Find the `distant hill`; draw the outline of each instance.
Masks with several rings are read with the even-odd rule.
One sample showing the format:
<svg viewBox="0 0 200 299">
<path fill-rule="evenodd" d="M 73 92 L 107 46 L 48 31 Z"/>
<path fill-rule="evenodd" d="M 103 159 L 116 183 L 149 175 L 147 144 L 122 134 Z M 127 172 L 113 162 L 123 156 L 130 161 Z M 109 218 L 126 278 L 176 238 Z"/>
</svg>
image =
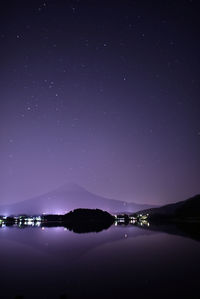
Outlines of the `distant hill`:
<svg viewBox="0 0 200 299">
<path fill-rule="evenodd" d="M 133 212 L 146 209 L 153 207 L 153 206 L 134 203 L 128 203 L 124 201 L 120 201 L 112 199 L 105 198 L 98 195 L 92 193 L 88 191 L 82 187 L 73 183 L 69 183 L 71 184 L 66 184 L 52 191 L 42 195 L 23 201 L 8 205 L 4 205 L 0 206 L 0 214 L 4 215 L 19 214 L 40 214 L 44 213 L 49 214 L 64 214 L 70 211 L 78 208 L 101 209 L 107 211 L 111 213 L 117 213 L 122 211 Z"/>
<path fill-rule="evenodd" d="M 152 220 L 159 220 L 157 221 L 168 219 L 172 219 L 199 218 L 200 220 L 200 195 L 197 195 L 193 197 L 186 200 L 182 201 L 172 204 L 167 205 L 157 208 L 146 209 L 138 212 L 136 213 L 148 213 L 149 215 L 149 219 Z"/>
</svg>

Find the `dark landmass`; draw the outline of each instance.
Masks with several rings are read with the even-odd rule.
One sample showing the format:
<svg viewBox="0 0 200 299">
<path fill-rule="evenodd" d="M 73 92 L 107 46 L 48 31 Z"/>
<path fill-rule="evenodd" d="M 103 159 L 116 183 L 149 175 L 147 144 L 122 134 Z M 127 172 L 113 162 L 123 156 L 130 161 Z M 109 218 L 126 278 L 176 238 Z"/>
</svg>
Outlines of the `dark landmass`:
<svg viewBox="0 0 200 299">
<path fill-rule="evenodd" d="M 66 184 L 52 191 L 36 197 L 23 201 L 15 203 L 8 205 L 4 205 L 0 206 L 0 214 L 6 215 L 16 214 L 14 215 L 22 214 L 34 215 L 32 214 L 41 215 L 42 213 L 51 214 L 64 214 L 68 211 L 80 208 L 94 209 L 99 208 L 97 209 L 105 210 L 111 213 L 116 213 L 124 211 L 131 213 L 142 210 L 154 207 L 153 205 L 140 204 L 136 203 L 130 203 L 113 199 L 106 198 L 92 193 L 88 191 L 82 187 L 72 183 Z"/>
<path fill-rule="evenodd" d="M 148 220 L 150 224 L 149 229 L 155 231 L 160 231 L 168 233 L 188 237 L 200 241 L 200 195 L 197 195 L 184 201 L 179 202 L 172 204 L 166 205 L 159 208 L 149 209 L 137 212 L 134 216 L 141 214 L 148 214 Z M 143 228 L 148 229 L 145 225 Z"/>
<path fill-rule="evenodd" d="M 136 215 L 141 214 L 149 214 L 148 217 L 149 221 L 156 223 L 156 222 L 160 223 L 161 222 L 170 222 L 168 221 L 175 222 L 199 222 L 200 220 L 200 195 L 197 195 L 184 201 L 179 202 L 172 204 L 167 205 L 157 208 L 146 209 L 138 212 L 137 211 Z"/>
<path fill-rule="evenodd" d="M 107 212 L 99 209 L 75 209 L 75 210 L 68 213 L 64 215 L 48 215 L 44 216 L 44 225 L 47 224 L 54 225 L 55 227 L 55 221 L 56 222 L 58 226 L 60 224 L 70 230 L 77 233 L 98 232 L 99 232 L 110 227 L 114 222 L 115 218 Z"/>
</svg>

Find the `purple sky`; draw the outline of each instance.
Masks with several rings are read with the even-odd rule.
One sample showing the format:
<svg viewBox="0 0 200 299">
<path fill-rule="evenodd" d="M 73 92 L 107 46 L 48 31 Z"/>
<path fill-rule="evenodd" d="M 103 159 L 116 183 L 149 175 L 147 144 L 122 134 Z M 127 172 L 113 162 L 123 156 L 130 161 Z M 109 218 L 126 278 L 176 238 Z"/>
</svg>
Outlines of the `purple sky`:
<svg viewBox="0 0 200 299">
<path fill-rule="evenodd" d="M 145 203 L 165 204 L 184 199 L 200 192 L 199 183 L 200 161 L 200 112 L 199 72 L 200 34 L 199 1 L 76 1 L 33 1 L 1 1 L 1 16 L 0 37 L 1 41 L 0 100 L 0 204 L 23 200 L 53 189 L 67 182 L 74 182 L 97 194 L 115 199 Z"/>
</svg>

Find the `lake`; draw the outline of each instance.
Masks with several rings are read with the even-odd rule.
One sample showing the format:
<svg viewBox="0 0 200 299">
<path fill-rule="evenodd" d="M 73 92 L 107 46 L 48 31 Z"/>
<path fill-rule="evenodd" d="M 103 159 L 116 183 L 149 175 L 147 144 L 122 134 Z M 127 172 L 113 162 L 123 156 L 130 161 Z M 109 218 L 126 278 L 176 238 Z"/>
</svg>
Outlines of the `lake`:
<svg viewBox="0 0 200 299">
<path fill-rule="evenodd" d="M 61 227 L 50 228 L 32 227 L 21 229 L 17 227 L 0 227 L 0 259 L 1 263 L 0 282 L 0 298 L 4 299 L 19 298 L 125 298 L 132 298 L 136 297 L 143 298 L 199 298 L 200 267 L 200 242 L 189 238 L 132 226 L 113 226 L 108 229 L 97 233 L 88 233 L 78 234 Z"/>
</svg>

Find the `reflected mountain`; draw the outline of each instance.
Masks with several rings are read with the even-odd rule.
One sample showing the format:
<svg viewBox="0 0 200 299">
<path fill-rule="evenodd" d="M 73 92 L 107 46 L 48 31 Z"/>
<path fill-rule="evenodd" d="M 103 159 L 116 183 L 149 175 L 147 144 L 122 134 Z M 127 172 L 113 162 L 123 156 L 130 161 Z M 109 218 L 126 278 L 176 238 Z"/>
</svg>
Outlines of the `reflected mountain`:
<svg viewBox="0 0 200 299">
<path fill-rule="evenodd" d="M 55 257 L 55 255 L 58 260 L 63 254 L 70 260 L 81 256 L 96 248 L 104 246 L 105 244 L 109 244 L 124 240 L 128 238 L 140 238 L 142 235 L 147 237 L 158 233 L 152 231 L 142 230 L 135 226 L 130 225 L 122 226 L 117 226 L 111 225 L 108 229 L 104 229 L 98 233 L 94 232 L 80 234 L 79 227 L 77 234 L 58 223 L 51 226 L 48 224 L 40 226 L 21 226 L 20 228 L 17 226 L 6 226 L 0 229 L 1 243 L 4 240 L 11 244 L 11 247 L 22 246 L 27 249 L 28 252 L 33 251 L 50 256 Z M 62 258 L 60 258 L 62 263 Z"/>
</svg>

